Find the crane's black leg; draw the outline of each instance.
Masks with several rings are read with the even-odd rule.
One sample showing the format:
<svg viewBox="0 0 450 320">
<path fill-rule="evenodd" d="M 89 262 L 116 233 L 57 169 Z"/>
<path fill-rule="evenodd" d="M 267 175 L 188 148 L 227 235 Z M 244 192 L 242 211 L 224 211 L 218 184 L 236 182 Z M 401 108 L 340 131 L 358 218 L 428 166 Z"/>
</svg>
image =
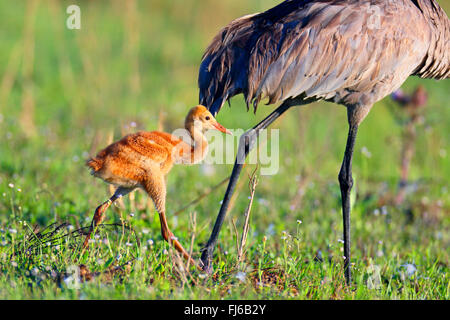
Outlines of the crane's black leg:
<svg viewBox="0 0 450 320">
<path fill-rule="evenodd" d="M 350 199 L 350 195 L 353 184 L 352 171 L 352 160 L 354 148 L 358 127 L 358 124 L 350 123 L 347 143 L 343 161 L 339 176 L 339 180 L 342 199 L 343 221 L 344 250 L 344 264 L 345 276 L 347 284 L 351 284 L 350 248 L 350 214 L 351 208 Z"/>
<path fill-rule="evenodd" d="M 210 238 L 202 252 L 201 261 L 203 265 L 203 270 L 210 273 L 212 270 L 211 264 L 213 252 L 217 242 L 219 233 L 225 217 L 228 207 L 245 160 L 250 151 L 254 148 L 257 138 L 261 130 L 266 128 L 278 118 L 287 110 L 294 105 L 293 101 L 286 101 L 267 117 L 253 128 L 242 135 L 239 142 L 238 152 L 228 186 Z"/>
</svg>

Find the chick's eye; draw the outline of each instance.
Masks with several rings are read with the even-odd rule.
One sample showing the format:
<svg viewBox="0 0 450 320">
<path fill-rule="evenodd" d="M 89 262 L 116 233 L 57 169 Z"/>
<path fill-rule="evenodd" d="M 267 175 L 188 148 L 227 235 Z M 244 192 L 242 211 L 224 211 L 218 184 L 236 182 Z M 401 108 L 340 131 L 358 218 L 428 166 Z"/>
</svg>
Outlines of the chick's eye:
<svg viewBox="0 0 450 320">
<path fill-rule="evenodd" d="M 205 119 L 207 120 L 210 120 L 210 117 L 208 116 L 207 115 Z"/>
</svg>

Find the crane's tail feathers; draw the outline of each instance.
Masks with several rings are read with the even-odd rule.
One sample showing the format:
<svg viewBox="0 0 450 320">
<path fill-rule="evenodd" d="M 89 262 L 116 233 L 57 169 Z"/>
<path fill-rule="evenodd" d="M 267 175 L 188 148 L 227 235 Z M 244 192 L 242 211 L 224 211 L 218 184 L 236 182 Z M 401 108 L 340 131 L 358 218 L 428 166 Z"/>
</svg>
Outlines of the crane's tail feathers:
<svg viewBox="0 0 450 320">
<path fill-rule="evenodd" d="M 93 174 L 97 172 L 102 168 L 104 164 L 104 160 L 96 158 L 92 158 L 86 161 L 86 166 L 87 166 L 92 170 L 91 173 Z"/>
</svg>

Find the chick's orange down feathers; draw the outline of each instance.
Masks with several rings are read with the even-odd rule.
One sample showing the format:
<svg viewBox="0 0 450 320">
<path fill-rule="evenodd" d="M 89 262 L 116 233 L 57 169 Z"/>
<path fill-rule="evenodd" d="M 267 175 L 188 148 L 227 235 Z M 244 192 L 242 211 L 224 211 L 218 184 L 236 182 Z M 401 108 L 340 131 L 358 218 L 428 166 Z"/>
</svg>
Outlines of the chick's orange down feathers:
<svg viewBox="0 0 450 320">
<path fill-rule="evenodd" d="M 165 176 L 173 165 L 172 155 L 176 146 L 184 142 L 178 138 L 167 133 L 154 131 L 155 132 L 140 132 L 128 135 L 99 152 L 95 157 L 87 161 L 86 165 L 91 169 L 93 175 L 100 178 L 109 183 L 119 186 L 131 187 L 141 185 L 151 171 L 157 170 Z"/>
</svg>

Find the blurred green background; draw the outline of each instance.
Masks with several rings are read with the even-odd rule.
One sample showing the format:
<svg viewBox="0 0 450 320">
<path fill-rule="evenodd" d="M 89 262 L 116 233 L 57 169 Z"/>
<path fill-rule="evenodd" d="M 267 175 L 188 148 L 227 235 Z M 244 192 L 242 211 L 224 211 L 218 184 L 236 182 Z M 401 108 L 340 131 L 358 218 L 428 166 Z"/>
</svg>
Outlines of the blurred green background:
<svg viewBox="0 0 450 320">
<path fill-rule="evenodd" d="M 198 102 L 197 77 L 201 56 L 214 35 L 231 20 L 243 15 L 265 10 L 280 2 L 271 0 L 95 1 L 0 1 L 0 224 L 5 231 L 22 219 L 38 226 L 71 219 L 87 225 L 96 206 L 107 198 L 109 190 L 100 180 L 92 178 L 84 165 L 85 159 L 113 140 L 131 131 L 164 129 L 169 132 L 182 126 L 187 110 Z M 429 97 L 422 122 L 417 128 L 416 151 L 412 160 L 409 178 L 414 186 L 400 207 L 392 204 L 400 177 L 400 161 L 404 127 L 393 114 L 402 110 L 388 98 L 376 104 L 360 128 L 353 167 L 356 182 L 352 234 L 356 258 L 363 262 L 369 259 L 390 259 L 388 252 L 397 254 L 396 266 L 413 262 L 427 270 L 438 261 L 443 264 L 436 275 L 439 284 L 429 280 L 429 298 L 448 298 L 448 277 L 450 150 L 450 82 L 410 78 L 402 89 L 410 94 L 419 83 L 425 87 Z M 264 235 L 273 237 L 272 247 L 275 257 L 279 254 L 279 237 L 282 231 L 295 234 L 298 230 L 297 219 L 302 221 L 303 250 L 299 256 L 313 258 L 318 249 L 325 252 L 332 242 L 338 248 L 341 235 L 340 195 L 337 178 L 345 146 L 347 127 L 345 108 L 328 103 L 315 103 L 307 107 L 294 109 L 272 126 L 280 129 L 280 169 L 278 175 L 261 177 L 252 212 L 250 245 L 258 244 Z M 220 165 L 212 168 L 199 165 L 188 167 L 176 167 L 169 176 L 167 210 L 172 231 L 185 241 L 189 240 L 188 211 L 196 211 L 198 227 L 194 253 L 197 257 L 202 244 L 206 242 L 225 190 L 224 186 L 176 218 L 170 215 L 229 175 L 232 165 Z M 221 236 L 221 247 L 218 251 L 219 260 L 228 261 L 223 252 L 234 252 L 234 231 L 231 221 L 235 221 L 240 233 L 243 213 L 248 203 L 247 174 L 255 168 L 249 165 L 242 175 L 238 193 Z M 230 108 L 224 107 L 217 119 L 228 128 L 251 128 L 275 107 L 261 105 L 256 114 L 247 111 L 241 95 L 232 99 Z M 157 219 L 144 194 L 138 193 L 124 203 L 126 210 L 139 212 L 143 218 L 135 221 L 136 228 L 151 226 L 152 237 L 160 239 Z M 66 7 L 74 2 L 81 7 L 81 30 L 66 29 Z M 3 252 L 8 253 L 10 235 L 2 234 Z M 450 12 L 450 1 L 440 0 L 446 12 Z M 109 220 L 117 220 L 118 212 L 110 211 Z M 11 297 L 18 292 L 5 290 L 4 297 Z M 2 263 L 9 263 L 9 257 L 3 253 Z M 387 256 L 377 256 L 381 246 Z M 378 214 L 383 207 L 389 214 Z"/>
</svg>

